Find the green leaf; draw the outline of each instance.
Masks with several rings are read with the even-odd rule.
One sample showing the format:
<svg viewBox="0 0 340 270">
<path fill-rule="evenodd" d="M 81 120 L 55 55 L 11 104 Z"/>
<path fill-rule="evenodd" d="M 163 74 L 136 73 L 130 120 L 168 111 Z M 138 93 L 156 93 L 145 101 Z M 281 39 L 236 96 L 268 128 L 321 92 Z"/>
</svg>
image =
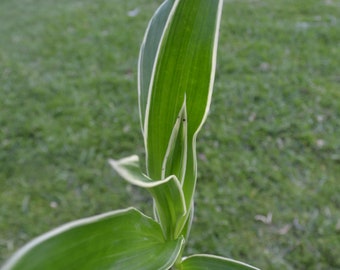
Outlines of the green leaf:
<svg viewBox="0 0 340 270">
<path fill-rule="evenodd" d="M 176 239 L 180 234 L 185 224 L 187 211 L 186 210 L 184 196 L 179 182 L 176 176 L 170 176 L 164 179 L 155 181 L 151 179 L 142 172 L 139 165 L 139 160 L 138 156 L 134 155 L 129 157 L 118 160 L 109 159 L 109 164 L 127 181 L 132 184 L 145 188 L 150 192 L 154 199 L 157 212 L 156 216 L 159 220 L 163 230 L 164 236 L 168 239 Z"/>
<path fill-rule="evenodd" d="M 58 270 L 65 269 L 69 270 L 118 269 L 147 269 L 151 270 L 158 269 L 169 269 L 173 264 L 180 253 L 183 243 L 182 239 L 171 241 L 165 241 L 159 224 L 150 218 L 133 208 L 116 211 L 76 221 L 66 224 L 43 235 L 30 242 L 16 253 L 3 267 L 2 270 Z"/>
<path fill-rule="evenodd" d="M 143 131 L 144 122 L 149 90 L 151 78 L 160 40 L 162 37 L 166 24 L 175 1 L 171 0 L 172 1 L 165 1 L 158 9 L 150 21 L 145 34 L 143 42 L 141 47 L 138 66 L 138 87 L 139 101 L 140 117 Z"/>
<path fill-rule="evenodd" d="M 139 68 L 139 98 L 142 126 L 146 150 L 146 160 L 148 176 L 153 179 L 162 179 L 170 175 L 176 175 L 183 186 L 187 208 L 191 208 L 193 192 L 196 180 L 196 159 L 195 146 L 197 133 L 201 127 L 207 115 L 209 109 L 214 79 L 218 32 L 223 0 L 167 0 L 159 9 L 151 21 L 145 36 L 140 55 Z M 174 136 L 174 132 L 178 127 L 178 119 L 185 121 L 187 125 L 179 126 L 185 136 Z M 178 156 L 181 159 L 187 159 L 182 161 L 186 166 L 179 166 Z M 175 149 L 173 157 L 169 155 L 169 149 Z"/>
<path fill-rule="evenodd" d="M 182 263 L 180 267 L 181 270 L 259 270 L 259 269 L 244 263 L 230 259 L 212 255 L 203 254 L 201 255 L 195 255 L 185 258 Z"/>
</svg>

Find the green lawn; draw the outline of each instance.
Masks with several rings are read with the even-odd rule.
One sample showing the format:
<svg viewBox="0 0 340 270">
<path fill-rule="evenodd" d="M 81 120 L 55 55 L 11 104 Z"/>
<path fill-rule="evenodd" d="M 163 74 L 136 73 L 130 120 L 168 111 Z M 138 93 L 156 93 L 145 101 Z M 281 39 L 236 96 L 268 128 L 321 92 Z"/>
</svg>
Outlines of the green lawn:
<svg viewBox="0 0 340 270">
<path fill-rule="evenodd" d="M 214 253 L 251 263 L 265 270 L 340 269 L 340 158 L 340 29 L 339 25 L 340 3 L 335 0 L 226 0 L 223 13 L 215 89 L 210 114 L 198 140 L 199 172 L 194 223 L 186 254 L 201 252 Z M 124 157 L 134 153 L 143 156 L 143 145 L 138 116 L 136 81 L 136 68 L 139 48 L 148 20 L 161 1 L 135 0 L 0 0 L 0 264 L 19 247 L 37 235 L 70 220 L 134 205 L 151 215 L 151 201 L 146 193 L 123 182 L 108 166 L 107 159 Z M 135 16 L 129 16 L 129 11 L 137 11 Z"/>
</svg>

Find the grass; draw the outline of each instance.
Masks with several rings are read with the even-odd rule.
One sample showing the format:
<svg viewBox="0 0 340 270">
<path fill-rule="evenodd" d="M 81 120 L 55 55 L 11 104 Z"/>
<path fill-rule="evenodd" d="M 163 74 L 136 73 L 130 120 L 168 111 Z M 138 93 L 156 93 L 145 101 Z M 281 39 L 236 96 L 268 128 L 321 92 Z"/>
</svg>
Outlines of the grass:
<svg viewBox="0 0 340 270">
<path fill-rule="evenodd" d="M 195 218 L 187 253 L 202 252 L 215 253 L 248 262 L 264 269 L 340 269 L 340 191 L 338 182 L 340 174 L 340 92 L 339 55 L 340 31 L 338 24 L 340 7 L 336 0 L 258 0 L 228 1 L 224 5 L 216 82 L 210 115 L 198 140 L 199 172 Z M 150 200 L 146 193 L 124 183 L 107 165 L 107 158 L 119 158 L 135 153 L 143 156 L 143 148 L 139 125 L 136 86 L 136 67 L 139 47 L 147 22 L 155 9 L 162 1 L 132 0 L 128 1 L 106 0 L 91 1 L 3 0 L 0 6 L 0 264 L 16 249 L 35 236 L 67 221 L 133 205 L 151 214 Z M 137 8 L 139 12 L 135 17 L 128 16 L 128 12 Z"/>
</svg>

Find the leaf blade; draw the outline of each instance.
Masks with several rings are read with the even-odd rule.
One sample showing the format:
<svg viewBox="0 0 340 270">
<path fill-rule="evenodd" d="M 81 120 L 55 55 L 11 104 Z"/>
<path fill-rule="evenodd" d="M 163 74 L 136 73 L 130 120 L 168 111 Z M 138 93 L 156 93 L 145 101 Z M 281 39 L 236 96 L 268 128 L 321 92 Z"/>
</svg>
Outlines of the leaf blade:
<svg viewBox="0 0 340 270">
<path fill-rule="evenodd" d="M 159 48 L 159 44 L 162 37 L 171 11 L 175 2 L 174 0 L 164 2 L 157 10 L 151 19 L 148 25 L 141 47 L 138 62 L 138 90 L 140 117 L 142 131 L 144 131 L 144 123 L 147 104 L 149 90 L 152 73 L 154 66 L 155 59 Z"/>
<path fill-rule="evenodd" d="M 151 269 L 168 269 L 175 261 L 182 247 L 182 239 L 165 242 L 159 224 L 150 218 L 133 208 L 128 208 L 68 223 L 37 238 L 29 243 L 17 252 L 4 266 L 2 270 L 19 270 L 47 269 L 51 270 L 68 269 L 72 270 L 81 269 L 87 270 L 98 269 Z"/>
<path fill-rule="evenodd" d="M 151 178 L 157 179 L 161 177 L 162 164 L 175 122 L 186 98 L 188 129 L 188 142 L 190 143 L 195 134 L 201 126 L 206 116 L 210 103 L 215 68 L 217 36 L 222 0 L 187 0 L 185 1 L 175 1 L 167 23 L 163 30 L 164 34 L 160 40 L 159 48 L 153 69 L 145 115 L 144 134 L 146 147 L 148 172 Z"/>
<path fill-rule="evenodd" d="M 185 258 L 182 262 L 180 270 L 259 270 L 259 269 L 244 263 L 230 259 L 229 259 L 222 257 L 212 255 L 204 254 L 198 254 L 200 255 L 195 255 Z"/>
</svg>

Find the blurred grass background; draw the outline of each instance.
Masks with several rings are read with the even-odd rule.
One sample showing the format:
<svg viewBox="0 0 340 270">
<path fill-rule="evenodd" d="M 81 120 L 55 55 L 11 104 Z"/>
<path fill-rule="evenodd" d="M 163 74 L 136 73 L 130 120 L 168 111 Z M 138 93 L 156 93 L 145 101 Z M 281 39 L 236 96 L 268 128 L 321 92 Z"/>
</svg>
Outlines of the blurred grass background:
<svg viewBox="0 0 340 270">
<path fill-rule="evenodd" d="M 340 269 L 340 69 L 340 31 L 339 27 L 340 3 L 335 0 L 226 0 L 223 12 L 215 90 L 209 117 L 198 139 L 199 173 L 195 218 L 186 254 L 208 252 L 248 262 L 264 269 Z M 128 185 L 112 172 L 107 163 L 108 158 L 120 158 L 135 153 L 143 157 L 143 146 L 138 117 L 136 81 L 136 69 L 139 47 L 148 21 L 161 1 L 133 0 L 126 1 L 112 0 L 1 0 L 0 5 L 0 264 L 19 247 L 32 238 L 67 221 L 133 205 L 151 215 L 151 200 L 144 191 Z"/>
</svg>

